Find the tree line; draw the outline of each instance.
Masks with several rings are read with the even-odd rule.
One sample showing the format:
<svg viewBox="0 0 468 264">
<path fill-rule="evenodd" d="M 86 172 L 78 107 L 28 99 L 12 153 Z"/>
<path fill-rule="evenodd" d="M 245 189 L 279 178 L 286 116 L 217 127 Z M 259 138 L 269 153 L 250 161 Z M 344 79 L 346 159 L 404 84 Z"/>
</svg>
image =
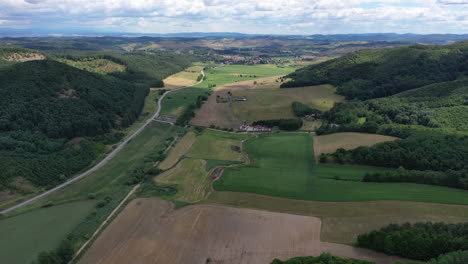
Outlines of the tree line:
<svg viewBox="0 0 468 264">
<path fill-rule="evenodd" d="M 426 171 L 412 170 L 399 169 L 394 171 L 378 171 L 366 173 L 363 179 L 364 182 L 406 182 L 424 184 L 445 186 L 448 187 L 461 189 L 468 190 L 468 170 L 464 169 L 459 171 L 451 170 L 443 171 L 445 172 L 438 171 L 424 170 Z"/>
<path fill-rule="evenodd" d="M 449 224 L 441 223 L 421 222 L 419 223 L 391 224 L 378 230 L 359 235 L 357 239 L 358 246 L 367 248 L 388 254 L 419 260 L 426 261 L 437 257 L 443 254 L 455 251 L 464 250 L 468 250 L 468 223 Z"/>
<path fill-rule="evenodd" d="M 268 127 L 273 128 L 273 127 L 277 127 L 282 130 L 291 131 L 297 130 L 301 128 L 304 122 L 300 119 L 273 119 L 271 120 L 261 120 L 255 121 L 254 120 L 253 125 L 259 125 Z"/>
</svg>

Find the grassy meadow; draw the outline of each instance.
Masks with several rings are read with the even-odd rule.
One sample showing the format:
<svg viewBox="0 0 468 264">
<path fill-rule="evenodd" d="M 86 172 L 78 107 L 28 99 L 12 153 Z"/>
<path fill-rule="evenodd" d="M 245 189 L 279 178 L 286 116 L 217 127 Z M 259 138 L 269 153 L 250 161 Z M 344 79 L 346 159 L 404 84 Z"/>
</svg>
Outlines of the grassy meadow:
<svg viewBox="0 0 468 264">
<path fill-rule="evenodd" d="M 241 102 L 233 102 L 232 109 L 235 114 L 248 122 L 252 122 L 258 120 L 285 118 L 296 118 L 292 110 L 291 104 L 295 101 L 301 102 L 313 108 L 324 111 L 330 109 L 335 103 L 344 101 L 343 97 L 335 94 L 336 88 L 330 85 L 323 85 L 307 87 L 280 89 L 278 83 L 278 88 L 254 89 L 237 90 L 232 90 L 233 96 L 247 98 L 247 101 Z"/>
<path fill-rule="evenodd" d="M 171 184 L 176 185 L 177 192 L 171 199 L 184 202 L 196 202 L 205 198 L 210 191 L 210 187 L 211 181 L 205 168 L 205 161 L 200 159 L 192 159 L 188 158 L 182 160 L 173 168 L 155 177 L 155 182 L 158 184 Z"/>
<path fill-rule="evenodd" d="M 241 141 L 251 137 L 250 135 L 240 134 L 227 133 L 206 129 L 205 129 L 201 135 L 197 137 L 195 142 L 189 151 L 186 156 L 192 158 L 211 160 L 242 161 L 242 154 L 231 149 L 232 146 L 241 146 L 242 142 Z"/>
<path fill-rule="evenodd" d="M 197 135 L 193 132 L 187 132 L 177 143 L 169 152 L 168 156 L 160 163 L 158 167 L 163 170 L 166 170 L 172 167 L 188 152 L 192 145 L 195 141 Z"/>
<path fill-rule="evenodd" d="M 13 217 L 0 220 L 0 263 L 17 264 L 31 263 L 41 251 L 53 249 L 58 246 L 63 239 L 88 215 L 93 211 L 97 202 L 93 200 L 86 200 L 59 205 L 32 211 Z"/>
</svg>

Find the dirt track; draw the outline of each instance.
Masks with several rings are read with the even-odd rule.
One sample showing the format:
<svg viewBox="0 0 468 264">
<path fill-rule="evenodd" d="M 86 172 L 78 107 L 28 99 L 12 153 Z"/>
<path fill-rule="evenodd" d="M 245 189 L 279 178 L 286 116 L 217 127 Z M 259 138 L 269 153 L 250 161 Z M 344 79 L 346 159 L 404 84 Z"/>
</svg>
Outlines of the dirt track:
<svg viewBox="0 0 468 264">
<path fill-rule="evenodd" d="M 97 264 L 142 263 L 166 264 L 179 263 L 249 263 L 269 263 L 275 258 L 285 259 L 296 256 L 317 255 L 325 251 L 337 255 L 372 260 L 380 264 L 391 263 L 395 258 L 365 250 L 337 244 L 320 242 L 321 222 L 319 218 L 245 209 L 241 209 L 210 205 L 199 205 L 187 207 L 174 211 L 170 202 L 157 199 L 138 199 L 131 202 L 126 208 L 102 234 L 83 257 L 80 262 Z"/>
</svg>

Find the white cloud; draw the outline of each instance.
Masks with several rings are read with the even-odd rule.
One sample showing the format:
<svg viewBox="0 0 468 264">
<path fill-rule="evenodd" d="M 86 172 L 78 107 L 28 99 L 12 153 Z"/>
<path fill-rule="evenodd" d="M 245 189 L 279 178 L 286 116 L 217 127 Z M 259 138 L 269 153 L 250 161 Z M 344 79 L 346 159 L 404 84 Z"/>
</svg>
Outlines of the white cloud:
<svg viewBox="0 0 468 264">
<path fill-rule="evenodd" d="M 31 27 L 61 24 L 65 27 L 93 27 L 112 30 L 150 32 L 154 29 L 169 31 L 187 30 L 188 27 L 202 27 L 196 31 L 212 30 L 269 33 L 287 33 L 295 26 L 303 29 L 306 34 L 326 30 L 344 33 L 349 31 L 370 30 L 401 32 L 416 30 L 426 33 L 443 30 L 455 33 L 468 33 L 466 20 L 468 15 L 467 0 L 333 0 L 186 0 L 0 0 L 0 20 L 15 20 L 22 23 L 30 21 Z M 452 8 L 455 4 L 459 8 Z M 3 23 L 0 27 L 5 27 Z"/>
</svg>

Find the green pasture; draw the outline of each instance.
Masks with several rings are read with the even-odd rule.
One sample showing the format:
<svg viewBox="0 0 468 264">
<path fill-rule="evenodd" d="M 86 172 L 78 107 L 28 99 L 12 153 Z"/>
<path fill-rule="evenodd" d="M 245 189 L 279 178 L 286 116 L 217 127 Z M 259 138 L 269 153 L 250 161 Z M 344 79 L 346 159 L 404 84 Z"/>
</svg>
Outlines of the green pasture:
<svg viewBox="0 0 468 264">
<path fill-rule="evenodd" d="M 294 199 L 324 201 L 357 201 L 392 200 L 430 202 L 453 204 L 468 204 L 468 192 L 461 190 L 437 186 L 406 183 L 372 183 L 360 182 L 365 173 L 376 170 L 383 170 L 381 168 L 345 165 L 316 165 L 314 159 L 312 141 L 307 134 L 299 134 L 286 133 L 278 134 L 261 135 L 257 138 L 251 139 L 245 142 L 245 146 L 251 161 L 248 165 L 227 168 L 221 178 L 214 183 L 215 190 L 226 191 L 248 192 Z"/>
<path fill-rule="evenodd" d="M 0 263 L 19 264 L 31 263 L 37 256 L 40 252 L 56 248 L 65 237 L 92 211 L 96 204 L 95 200 L 86 200 L 38 209 L 12 217 L 0 220 Z"/>
</svg>

